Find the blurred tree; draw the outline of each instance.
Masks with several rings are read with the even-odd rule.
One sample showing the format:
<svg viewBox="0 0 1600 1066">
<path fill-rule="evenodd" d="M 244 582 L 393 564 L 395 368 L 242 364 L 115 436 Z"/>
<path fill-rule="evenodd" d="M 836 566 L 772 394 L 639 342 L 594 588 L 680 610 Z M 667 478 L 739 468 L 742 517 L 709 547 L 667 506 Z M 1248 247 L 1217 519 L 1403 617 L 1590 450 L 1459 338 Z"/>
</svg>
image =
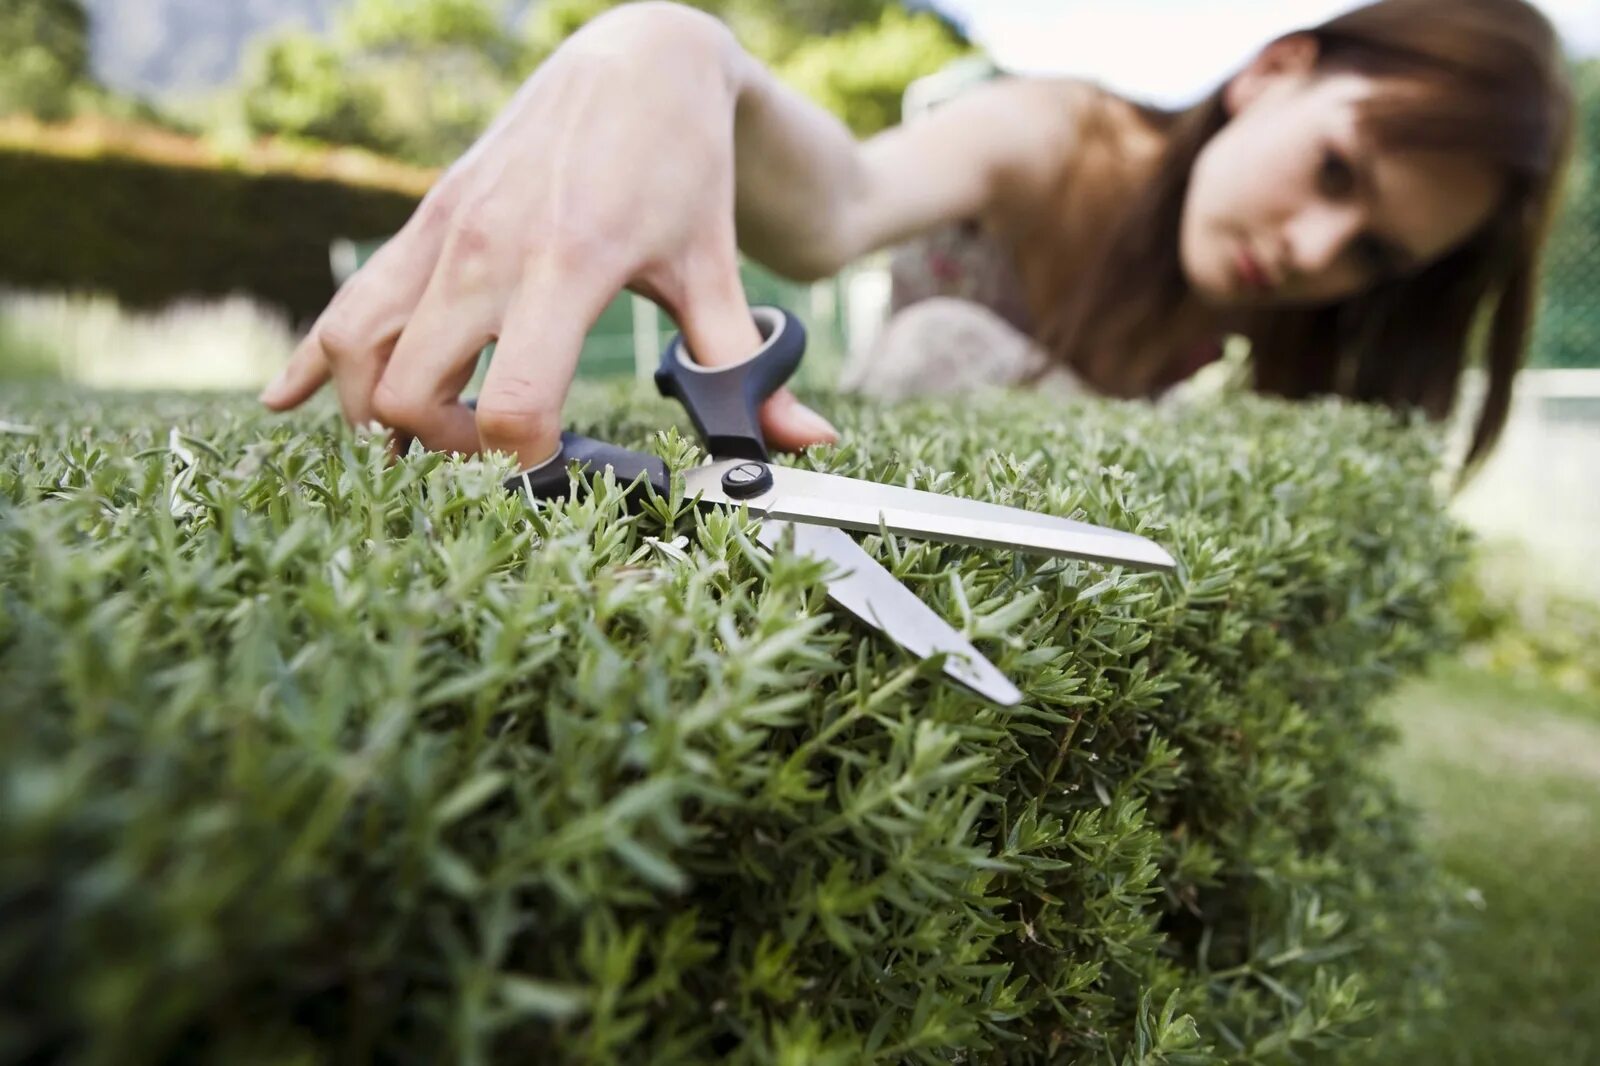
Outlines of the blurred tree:
<svg viewBox="0 0 1600 1066">
<path fill-rule="evenodd" d="M 0 54 L 6 58 L 0 64 L 0 114 L 24 111 L 48 120 L 66 118 L 73 110 L 73 90 L 92 85 L 89 73 L 88 16 L 81 0 L 3 0 L 0 4 Z"/>
<path fill-rule="evenodd" d="M 285 34 L 253 50 L 241 96 L 247 124 L 254 132 L 290 134 L 371 147 L 420 163 L 446 164 L 467 148 L 531 70 L 576 30 L 619 0 L 544 0 L 525 11 L 515 0 L 355 0 L 338 16 L 330 39 L 322 42 L 303 33 Z M 727 22 L 745 46 L 794 86 L 844 118 L 861 135 L 897 121 L 904 86 L 962 53 L 967 45 L 933 14 L 908 14 L 896 0 L 688 0 Z"/>
<path fill-rule="evenodd" d="M 529 13 L 524 34 L 527 64 L 531 67 L 543 62 L 560 44 L 590 20 L 608 9 L 618 6 L 619 0 L 544 0 Z"/>
<path fill-rule="evenodd" d="M 337 49 L 317 35 L 297 30 L 252 45 L 246 56 L 242 101 L 245 120 L 251 131 L 295 136 L 386 151 L 396 150 L 395 139 L 384 131 L 381 93 L 363 79 L 349 76 Z"/>
<path fill-rule="evenodd" d="M 784 81 L 843 118 L 858 134 L 867 135 L 899 120 L 900 99 L 907 85 L 970 50 L 970 46 L 945 22 L 929 12 L 910 13 L 896 0 L 812 0 L 803 4 L 789 0 L 685 0 L 689 4 L 718 16 L 732 29 L 744 47 L 774 70 Z M 618 0 L 545 0 L 532 11 L 525 32 L 529 65 L 539 62 L 588 20 L 618 4 Z"/>
<path fill-rule="evenodd" d="M 383 100 L 382 112 L 388 135 L 400 146 L 400 154 L 414 161 L 442 166 L 461 154 L 481 132 L 522 81 L 524 46 L 515 31 L 506 0 L 356 0 L 336 18 L 334 36 L 352 71 L 368 78 Z"/>
<path fill-rule="evenodd" d="M 866 136 L 900 121 L 901 103 L 906 87 L 917 78 L 934 72 L 970 50 L 941 23 L 930 16 L 910 14 L 897 6 L 885 8 L 875 22 L 864 23 L 838 33 L 807 39 L 774 68 L 782 79 L 840 117 L 859 135 Z"/>
<path fill-rule="evenodd" d="M 511 20 L 505 0 L 357 0 L 338 15 L 336 35 L 347 47 L 364 55 L 385 57 L 427 55 L 461 50 L 473 53 L 500 71 L 515 73 L 523 50 L 510 29 Z"/>
<path fill-rule="evenodd" d="M 247 126 L 257 133 L 282 133 L 368 147 L 421 163 L 444 164 L 463 152 L 514 90 L 524 66 L 522 43 L 514 33 L 504 0 L 355 0 L 338 17 L 327 40 L 299 32 L 282 34 L 253 49 L 240 95 Z"/>
</svg>

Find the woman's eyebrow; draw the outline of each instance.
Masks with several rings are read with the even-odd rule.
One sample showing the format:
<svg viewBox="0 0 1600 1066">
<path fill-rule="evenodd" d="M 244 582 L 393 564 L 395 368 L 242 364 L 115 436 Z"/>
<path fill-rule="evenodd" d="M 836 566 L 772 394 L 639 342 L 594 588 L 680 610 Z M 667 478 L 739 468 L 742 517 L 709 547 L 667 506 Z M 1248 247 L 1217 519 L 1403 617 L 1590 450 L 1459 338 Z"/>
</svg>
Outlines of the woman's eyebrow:
<svg viewBox="0 0 1600 1066">
<path fill-rule="evenodd" d="M 1394 267 L 1400 270 L 1408 269 L 1422 261 L 1422 257 L 1409 249 L 1403 241 L 1393 236 L 1373 231 L 1372 238 L 1383 246 Z M 1369 204 L 1376 204 L 1378 197 L 1377 184 L 1370 155 L 1365 152 L 1351 152 L 1352 164 L 1363 196 Z"/>
</svg>

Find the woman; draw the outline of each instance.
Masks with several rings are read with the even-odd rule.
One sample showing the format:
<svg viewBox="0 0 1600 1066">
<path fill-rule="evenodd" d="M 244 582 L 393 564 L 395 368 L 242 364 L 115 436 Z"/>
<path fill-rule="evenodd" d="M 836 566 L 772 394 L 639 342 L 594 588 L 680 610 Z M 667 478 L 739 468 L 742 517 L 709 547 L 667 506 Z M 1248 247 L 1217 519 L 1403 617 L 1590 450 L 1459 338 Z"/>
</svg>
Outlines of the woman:
<svg viewBox="0 0 1600 1066">
<path fill-rule="evenodd" d="M 577 32 L 535 73 L 477 144 L 443 176 L 402 231 L 338 293 L 262 401 L 279 410 L 299 405 L 331 376 L 351 421 L 379 421 L 438 450 L 505 450 L 529 468 L 555 454 L 561 409 L 586 329 L 624 286 L 664 306 L 702 364 L 737 363 L 760 344 L 737 275 L 737 251 L 790 278 L 826 277 L 864 253 L 956 225 L 991 252 L 997 306 L 1057 364 L 1097 390 L 1117 395 L 1152 395 L 1213 357 L 1226 333 L 1249 337 L 1257 387 L 1291 397 L 1329 392 L 1446 414 L 1473 341 L 1482 336 L 1490 384 L 1470 450 L 1478 458 L 1499 433 L 1527 338 L 1539 252 L 1571 138 L 1571 105 L 1557 40 L 1547 21 L 1522 0 L 1384 0 L 1270 44 L 1205 102 L 1179 114 L 1156 113 L 1071 79 L 1001 78 L 860 144 L 832 117 L 784 88 L 711 16 L 670 3 L 640 3 L 615 9 Z M 789 450 L 835 438 L 833 428 L 783 390 L 762 409 L 768 440 Z M 475 413 L 459 401 L 483 342 L 499 339 Z"/>
</svg>

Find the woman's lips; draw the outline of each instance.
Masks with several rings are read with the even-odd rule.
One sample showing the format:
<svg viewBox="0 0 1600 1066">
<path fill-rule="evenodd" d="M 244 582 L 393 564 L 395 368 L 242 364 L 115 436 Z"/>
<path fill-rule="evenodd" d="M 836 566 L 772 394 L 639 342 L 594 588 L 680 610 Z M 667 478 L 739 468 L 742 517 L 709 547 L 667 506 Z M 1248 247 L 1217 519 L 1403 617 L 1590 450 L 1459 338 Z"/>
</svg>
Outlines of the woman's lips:
<svg viewBox="0 0 1600 1066">
<path fill-rule="evenodd" d="M 1260 292 L 1270 291 L 1274 286 L 1272 280 L 1259 260 L 1254 257 L 1246 246 L 1241 244 L 1236 254 L 1235 267 L 1238 278 L 1247 288 Z"/>
</svg>

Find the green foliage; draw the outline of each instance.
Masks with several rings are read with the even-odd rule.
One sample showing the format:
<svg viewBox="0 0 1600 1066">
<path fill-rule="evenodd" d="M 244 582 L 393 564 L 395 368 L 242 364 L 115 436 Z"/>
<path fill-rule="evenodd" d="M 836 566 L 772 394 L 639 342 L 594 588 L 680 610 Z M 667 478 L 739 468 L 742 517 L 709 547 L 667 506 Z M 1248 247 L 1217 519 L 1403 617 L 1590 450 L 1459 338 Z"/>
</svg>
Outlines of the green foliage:
<svg viewBox="0 0 1600 1066">
<path fill-rule="evenodd" d="M 90 65 L 90 19 L 82 0 L 7 0 L 0 4 L 0 106 L 0 117 L 19 114 L 28 115 L 46 122 L 58 122 L 86 113 L 167 125 L 174 124 L 143 99 L 115 94 L 94 80 Z"/>
<path fill-rule="evenodd" d="M 490 51 L 502 46 L 506 39 L 507 12 L 504 0 L 358 0 L 340 14 L 340 37 L 355 47 L 377 51 L 409 51 L 431 48 L 467 48 Z"/>
<path fill-rule="evenodd" d="M 1375 758 L 1390 736 L 1372 702 L 1449 638 L 1441 594 L 1464 552 L 1430 485 L 1438 438 L 1374 410 L 1240 398 L 1216 409 L 1178 411 L 995 394 L 887 408 L 820 398 L 847 442 L 800 460 L 824 469 L 1082 517 L 1155 536 L 1182 562 L 1170 577 L 871 535 L 863 546 L 995 660 L 1027 693 L 1019 709 L 990 707 L 827 607 L 817 563 L 756 548 L 748 519 L 671 499 L 631 517 L 609 479 L 581 501 L 532 509 L 498 487 L 508 463 L 417 454 L 388 466 L 380 441 L 350 436 L 328 407 L 279 420 L 244 401 L 119 400 L 35 390 L 0 403 L 0 627 L 0 982 L 0 1057 L 223 1061 L 862 1062 L 1270 1063 L 1341 1057 L 1360 1034 L 1398 1031 L 1436 978 L 1433 940 L 1446 898 Z M 681 411 L 658 399 L 580 385 L 567 409 L 574 429 L 657 451 L 677 469 L 695 459 Z"/>
<path fill-rule="evenodd" d="M 439 165 L 450 162 L 470 145 L 514 90 L 525 66 L 523 46 L 508 22 L 504 0 L 357 0 L 340 15 L 330 39 L 294 31 L 258 43 L 237 96 L 248 128 L 255 133 L 291 135 L 373 148 L 416 162 Z"/>
<path fill-rule="evenodd" d="M 335 34 L 347 62 L 373 85 L 383 100 L 382 122 L 404 157 L 432 165 L 448 165 L 474 141 L 511 96 L 527 70 L 524 47 L 508 17 L 505 0 L 357 0 L 341 16 Z"/>
<path fill-rule="evenodd" d="M 552 53 L 568 38 L 593 18 L 619 5 L 623 0 L 545 0 L 530 9 L 524 34 L 527 44 L 530 65 L 537 65 Z"/>
<path fill-rule="evenodd" d="M 866 136 L 900 122 L 901 100 L 908 85 L 917 78 L 930 74 L 967 52 L 941 22 L 928 14 L 910 14 L 898 7 L 890 7 L 874 23 L 865 23 L 834 35 L 809 39 L 796 48 L 776 70 L 782 79 L 843 119 L 858 135 Z"/>
<path fill-rule="evenodd" d="M 0 54 L 6 58 L 0 64 L 0 115 L 21 111 L 48 119 L 62 118 L 72 112 L 73 90 L 89 82 L 88 49 L 88 17 L 81 0 L 7 0 L 0 8 Z"/>
<path fill-rule="evenodd" d="M 505 0 L 354 0 L 327 41 L 302 33 L 289 33 L 257 45 L 238 96 L 248 128 L 257 133 L 280 133 L 382 149 L 412 161 L 442 166 L 468 147 L 527 75 L 584 24 L 617 4 L 617 0 L 548 0 L 533 7 L 520 25 L 510 18 Z M 835 111 L 859 133 L 871 133 L 899 120 L 899 97 L 911 80 L 933 71 L 964 49 L 944 24 L 929 14 L 909 15 L 891 0 L 840 0 L 799 6 L 770 0 L 705 0 L 692 4 L 725 20 L 747 49 L 820 104 Z"/>
<path fill-rule="evenodd" d="M 1553 587 L 1534 561 L 1502 549 L 1482 552 L 1452 591 L 1451 603 L 1466 644 L 1465 657 L 1484 670 L 1525 684 L 1542 685 L 1581 696 L 1600 697 L 1600 603 Z"/>
<path fill-rule="evenodd" d="M 84 289 L 110 293 L 131 307 L 160 306 L 184 295 L 247 292 L 303 321 L 320 312 L 334 293 L 327 248 L 335 237 L 384 235 L 396 231 L 415 208 L 416 197 L 395 191 L 285 174 L 259 175 L 213 166 L 166 165 L 116 157 L 82 159 L 0 148 L 0 274 L 0 284 L 29 290 Z"/>
<path fill-rule="evenodd" d="M 350 76 L 338 51 L 316 35 L 297 30 L 253 46 L 245 62 L 244 118 L 250 130 L 366 147 L 378 151 L 392 151 L 397 147 L 381 126 L 382 99 L 373 84 Z"/>
<path fill-rule="evenodd" d="M 890 11 L 905 14 L 897 0 L 819 0 L 798 4 L 783 0 L 684 0 L 685 5 L 711 13 L 726 23 L 747 50 L 767 64 L 779 64 L 812 39 L 876 24 Z M 544 0 L 530 11 L 525 32 L 532 60 L 541 60 L 589 20 L 627 0 Z M 918 21 L 934 22 L 933 16 L 920 16 Z"/>
</svg>

